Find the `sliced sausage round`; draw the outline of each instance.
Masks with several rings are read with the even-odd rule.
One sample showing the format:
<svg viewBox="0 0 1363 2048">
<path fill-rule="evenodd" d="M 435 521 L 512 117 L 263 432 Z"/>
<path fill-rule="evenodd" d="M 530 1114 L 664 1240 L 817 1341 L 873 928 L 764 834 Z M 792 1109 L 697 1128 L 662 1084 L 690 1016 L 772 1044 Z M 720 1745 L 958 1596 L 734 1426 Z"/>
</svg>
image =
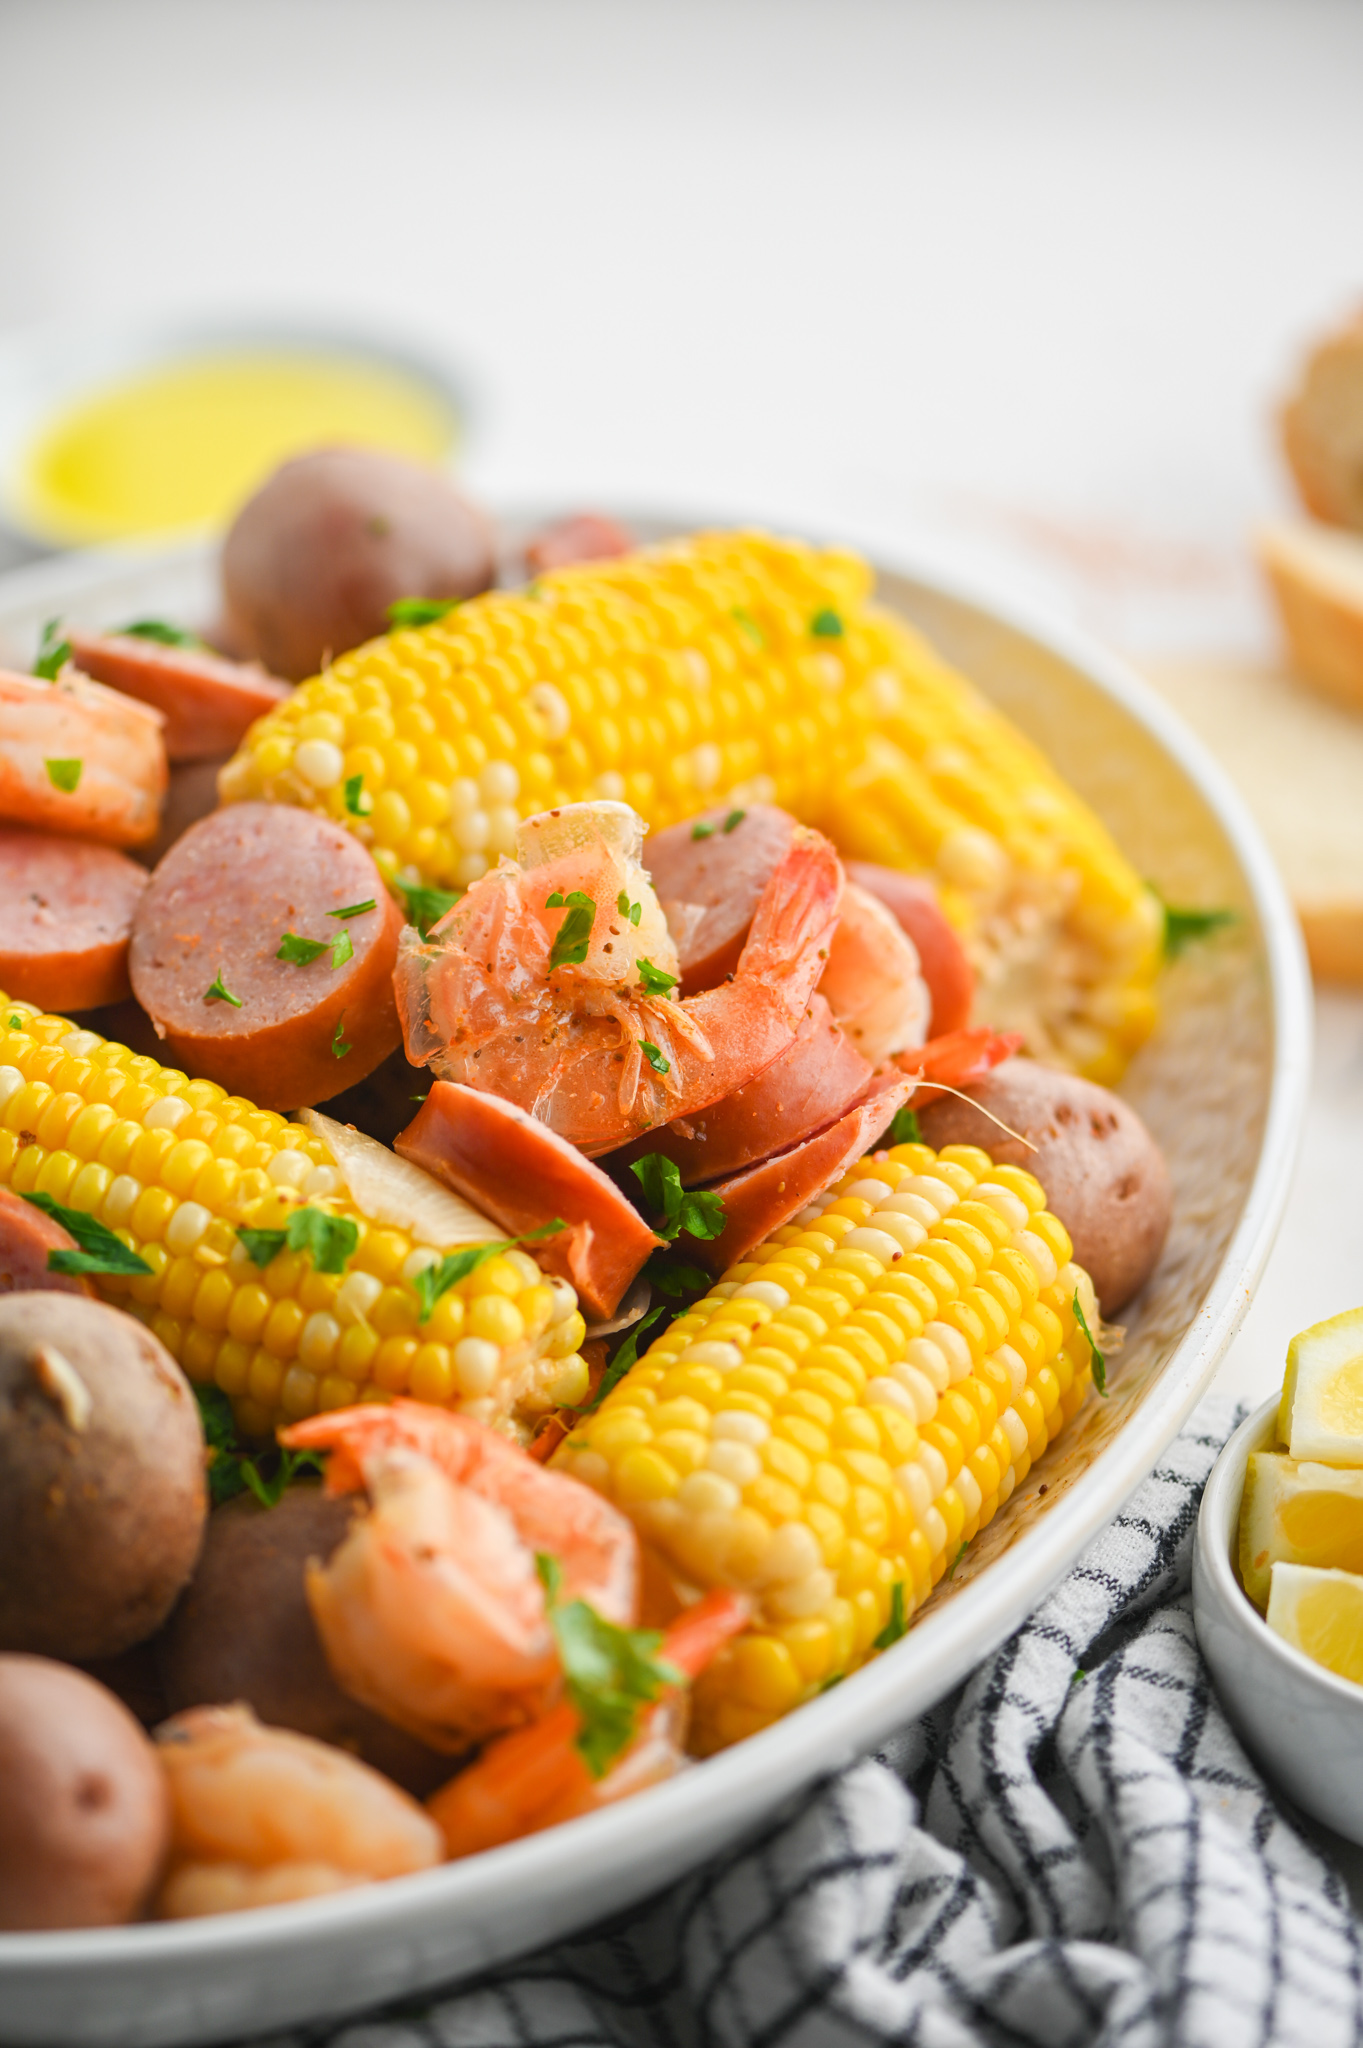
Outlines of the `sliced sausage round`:
<svg viewBox="0 0 1363 2048">
<path fill-rule="evenodd" d="M 48 1290 L 95 1296 L 96 1290 L 87 1276 L 50 1271 L 47 1257 L 53 1250 L 75 1250 L 75 1242 L 68 1232 L 40 1209 L 8 1189 L 0 1188 L 0 1293 Z"/>
<path fill-rule="evenodd" d="M 846 1167 L 871 1149 L 912 1095 L 914 1085 L 905 1079 L 883 1086 L 826 1129 L 716 1185 L 714 1191 L 724 1203 L 725 1227 L 717 1238 L 703 1242 L 687 1238 L 685 1249 L 718 1275 L 788 1221 L 836 1180 Z"/>
<path fill-rule="evenodd" d="M 107 845 L 0 826 L 0 988 L 9 997 L 65 1014 L 118 1002 L 128 995 L 127 955 L 134 914 L 148 880 L 145 868 Z"/>
<path fill-rule="evenodd" d="M 288 1110 L 328 1099 L 371 1072 L 401 1041 L 391 977 L 403 920 L 367 850 L 343 828 L 298 807 L 242 802 L 206 816 L 179 839 L 152 875 L 135 919 L 129 959 L 132 988 L 168 1048 L 185 1068 L 273 1109 Z"/>
<path fill-rule="evenodd" d="M 683 997 L 715 986 L 734 970 L 765 886 L 789 850 L 797 821 L 786 812 L 768 805 L 719 807 L 647 837 L 643 857 L 678 950 Z"/>
<path fill-rule="evenodd" d="M 917 949 L 921 970 L 933 1000 L 929 1030 L 931 1037 L 941 1037 L 964 1028 L 969 1023 L 974 991 L 974 973 L 962 942 L 942 911 L 934 888 L 926 878 L 866 862 L 846 861 L 847 880 L 879 899 L 892 912 Z"/>
<path fill-rule="evenodd" d="M 873 1070 L 832 1018 L 826 999 L 815 993 L 791 1048 L 753 1081 L 681 1123 L 657 1127 L 608 1158 L 613 1173 L 650 1153 L 660 1153 L 677 1163 L 684 1186 L 694 1186 L 726 1175 L 796 1144 L 840 1118 L 871 1087 Z"/>
<path fill-rule="evenodd" d="M 165 644 L 132 634 L 98 634 L 72 627 L 65 631 L 77 669 L 96 680 L 157 708 L 165 717 L 164 738 L 169 762 L 201 760 L 233 752 L 251 723 L 275 707 L 291 688 L 255 665 L 232 662 L 205 650 Z"/>
<path fill-rule="evenodd" d="M 539 576 L 551 570 L 586 562 L 615 558 L 632 552 L 634 543 L 630 535 L 614 521 L 603 515 L 581 511 L 552 522 L 537 530 L 525 546 L 526 566 L 531 576 Z"/>
<path fill-rule="evenodd" d="M 460 1084 L 437 1080 L 413 1122 L 394 1141 L 394 1149 L 472 1202 L 510 1234 L 524 1234 L 559 1218 L 568 1228 L 533 1245 L 540 1266 L 571 1281 L 589 1318 L 600 1321 L 614 1314 L 625 1291 L 660 1241 L 603 1171 L 568 1142 L 507 1099 Z"/>
</svg>

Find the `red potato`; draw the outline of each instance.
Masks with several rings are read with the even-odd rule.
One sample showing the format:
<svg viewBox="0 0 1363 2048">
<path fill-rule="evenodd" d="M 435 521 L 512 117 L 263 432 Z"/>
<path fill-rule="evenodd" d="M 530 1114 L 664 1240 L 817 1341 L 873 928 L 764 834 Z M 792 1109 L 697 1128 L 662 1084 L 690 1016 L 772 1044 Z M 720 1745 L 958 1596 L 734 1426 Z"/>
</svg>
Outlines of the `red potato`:
<svg viewBox="0 0 1363 2048">
<path fill-rule="evenodd" d="M 136 1918 L 145 1905 L 165 1859 L 170 1837 L 170 1799 L 164 1773 L 150 1742 L 124 1706 L 92 1678 L 64 1664 L 31 1655 L 0 1655 L 0 1930 L 14 1931 L 118 1925 Z"/>
<path fill-rule="evenodd" d="M 55 682 L 0 670 L 0 819 L 128 848 L 153 839 L 168 779 L 162 715 L 147 705 L 86 678 L 68 666 Z"/>
<path fill-rule="evenodd" d="M 508 1100 L 461 1084 L 436 1080 L 413 1122 L 394 1139 L 394 1149 L 488 1214 L 507 1234 L 521 1235 L 559 1217 L 569 1228 L 533 1246 L 540 1266 L 571 1281 L 589 1318 L 600 1321 L 611 1316 L 652 1250 L 662 1243 L 603 1171 L 569 1143 Z"/>
<path fill-rule="evenodd" d="M 75 1241 L 56 1221 L 9 1189 L 0 1188 L 0 1294 L 44 1290 L 78 1294 L 93 1298 L 97 1292 L 88 1277 L 49 1271 L 47 1260 L 50 1250 L 75 1250 Z"/>
<path fill-rule="evenodd" d="M 974 974 L 963 943 L 942 912 L 934 888 L 928 879 L 867 862 L 849 861 L 845 863 L 848 880 L 877 898 L 892 912 L 917 949 L 922 973 L 933 999 L 929 1035 L 940 1038 L 968 1026 L 974 993 Z"/>
<path fill-rule="evenodd" d="M 783 1152 L 841 1117 L 871 1086 L 874 1071 L 833 1020 L 826 1001 L 816 993 L 788 1052 L 750 1083 L 680 1125 L 663 1125 L 610 1156 L 610 1169 L 616 1172 L 649 1153 L 660 1152 L 678 1164 L 684 1186 L 697 1185 L 735 1172 L 776 1152 Z"/>
<path fill-rule="evenodd" d="M 272 1109 L 288 1110 L 327 1099 L 372 1071 L 401 1041 L 391 977 L 403 920 L 365 847 L 338 825 L 293 806 L 244 802 L 212 814 L 186 832 L 154 872 L 135 919 L 129 961 L 133 990 L 172 1055 L 189 1070 Z M 328 951 L 301 965 L 276 956 L 289 933 L 330 946 L 349 938 L 353 956 L 334 967 Z M 364 901 L 375 907 L 343 921 L 329 913 Z"/>
<path fill-rule="evenodd" d="M 222 573 L 227 627 L 232 643 L 263 661 L 270 673 L 297 681 L 316 673 L 326 661 L 389 630 L 387 607 L 402 597 L 465 599 L 490 588 L 496 574 L 492 527 L 442 473 L 425 465 L 372 449 L 332 447 L 284 463 L 239 513 L 223 544 Z"/>
<path fill-rule="evenodd" d="M 258 666 L 230 661 L 204 650 L 164 644 L 135 635 L 99 634 L 72 627 L 65 632 L 78 671 L 160 710 L 165 718 L 164 738 L 169 762 L 196 761 L 232 753 L 253 721 L 275 707 L 290 691 L 290 685 L 273 677 Z"/>
<path fill-rule="evenodd" d="M 651 835 L 645 841 L 644 861 L 678 950 L 682 996 L 689 996 L 716 986 L 734 971 L 763 890 L 789 850 L 796 822 L 789 814 L 769 805 L 750 805 L 726 832 L 725 823 L 737 814 L 732 807 L 720 807 Z"/>
<path fill-rule="evenodd" d="M 590 511 L 565 516 L 539 529 L 525 545 L 526 568 L 532 577 L 575 564 L 618 557 L 632 552 L 635 544 L 631 536 L 613 520 Z"/>
<path fill-rule="evenodd" d="M 706 1242 L 687 1240 L 686 1249 L 717 1275 L 738 1261 L 833 1183 L 846 1167 L 872 1147 L 913 1093 L 913 1082 L 901 1079 L 884 1086 L 828 1128 L 797 1146 L 714 1186 L 723 1201 L 726 1220 L 721 1236 Z"/>
<path fill-rule="evenodd" d="M 9 997 L 66 1014 L 121 1001 L 128 996 L 127 955 L 134 913 L 148 880 L 144 868 L 110 846 L 0 826 L 0 986 Z"/>
</svg>

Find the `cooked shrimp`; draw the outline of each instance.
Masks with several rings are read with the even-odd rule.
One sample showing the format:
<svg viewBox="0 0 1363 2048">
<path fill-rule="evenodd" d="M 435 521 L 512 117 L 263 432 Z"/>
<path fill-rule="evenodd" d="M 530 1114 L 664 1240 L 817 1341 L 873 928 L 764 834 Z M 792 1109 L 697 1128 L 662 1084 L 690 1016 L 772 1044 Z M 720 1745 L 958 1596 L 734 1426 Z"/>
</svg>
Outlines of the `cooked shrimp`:
<svg viewBox="0 0 1363 2048">
<path fill-rule="evenodd" d="M 347 1692 L 434 1748 L 456 1751 L 474 1740 L 539 1717 L 554 1700 L 562 1677 L 535 1555 L 546 1552 L 560 1562 L 562 1598 L 585 1600 L 606 1619 L 626 1627 L 636 1618 L 639 1573 L 637 1538 L 629 1521 L 590 1489 L 536 1463 L 510 1442 L 464 1416 L 402 1400 L 316 1415 L 280 1434 L 290 1448 L 332 1449 L 326 1484 L 332 1493 L 364 1488 L 371 1503 L 326 1564 L 309 1561 L 307 1595 L 332 1672 Z"/>
<path fill-rule="evenodd" d="M 193 1708 L 158 1727 L 155 1738 L 172 1797 L 171 1866 L 159 1904 L 166 1917 L 187 1917 L 310 1896 L 428 1868 L 442 1859 L 440 1829 L 405 1792 L 345 1752 L 295 1732 L 263 1726 L 247 1706 Z"/>
<path fill-rule="evenodd" d="M 135 699 L 93 682 L 68 666 L 56 681 L 0 671 L 0 818 L 121 846 L 141 845 L 155 836 L 168 778 L 162 714 Z"/>
<path fill-rule="evenodd" d="M 542 1829 L 617 1800 L 671 1776 L 687 1765 L 683 1744 L 688 1700 L 679 1689 L 670 1689 L 640 1715 L 640 1727 L 625 1754 L 599 1779 L 593 1778 L 575 1742 L 579 1724 L 575 1708 L 563 1701 L 536 1724 L 500 1738 L 428 1801 L 428 1811 L 441 1827 L 450 1858 L 460 1857 Z M 665 1633 L 659 1655 L 692 1680 L 751 1616 L 750 1604 L 739 1594 L 719 1589 L 677 1618 Z"/>
<path fill-rule="evenodd" d="M 892 1065 L 919 1082 L 912 1099 L 917 1107 L 925 1106 L 944 1092 L 966 1089 L 1019 1050 L 1024 1042 L 1022 1033 L 996 1033 L 986 1028 L 974 1028 L 943 1035 L 897 1057 Z"/>
<path fill-rule="evenodd" d="M 517 830 L 518 863 L 505 861 L 475 884 L 425 943 L 405 932 L 395 979 L 409 1057 L 448 1079 L 487 1089 L 521 1105 L 591 1156 L 609 1151 L 657 1124 L 697 1112 L 763 1072 L 791 1044 L 830 947 L 843 889 L 842 868 L 829 841 L 800 827 L 764 891 L 733 977 L 718 987 L 677 1002 L 662 984 L 677 973 L 676 953 L 656 896 L 640 864 L 643 824 L 624 804 L 579 804 L 528 821 Z M 561 958 L 574 931 L 582 933 L 572 960 Z"/>
<path fill-rule="evenodd" d="M 924 1043 L 931 1014 L 931 995 L 921 969 L 916 947 L 895 916 L 871 893 L 850 883 L 844 889 L 841 912 L 819 988 L 849 1039 L 873 1067 L 895 1054 Z"/>
</svg>

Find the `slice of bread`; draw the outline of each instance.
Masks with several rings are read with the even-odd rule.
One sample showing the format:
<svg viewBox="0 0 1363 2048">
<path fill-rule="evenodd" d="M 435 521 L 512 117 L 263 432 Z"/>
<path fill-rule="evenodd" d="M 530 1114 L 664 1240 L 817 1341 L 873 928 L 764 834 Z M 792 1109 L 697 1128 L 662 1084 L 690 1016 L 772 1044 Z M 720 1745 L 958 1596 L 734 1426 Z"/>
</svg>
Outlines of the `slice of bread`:
<svg viewBox="0 0 1363 2048">
<path fill-rule="evenodd" d="M 1245 661 L 1146 661 L 1142 669 L 1154 686 L 1199 734 L 1239 787 L 1275 855 L 1301 920 L 1313 969 L 1319 979 L 1363 987 L 1363 719 L 1306 691 L 1286 673 Z"/>
<path fill-rule="evenodd" d="M 1354 709 L 1363 709 L 1363 536 L 1336 527 L 1305 521 L 1264 528 L 1257 536 L 1257 552 L 1277 603 L 1292 665 L 1312 685 Z"/>
<path fill-rule="evenodd" d="M 1280 422 L 1284 449 L 1306 509 L 1318 518 L 1363 532 L 1363 315 L 1361 311 L 1351 322 L 1324 340 L 1307 359 L 1298 391 L 1284 407 Z"/>
</svg>

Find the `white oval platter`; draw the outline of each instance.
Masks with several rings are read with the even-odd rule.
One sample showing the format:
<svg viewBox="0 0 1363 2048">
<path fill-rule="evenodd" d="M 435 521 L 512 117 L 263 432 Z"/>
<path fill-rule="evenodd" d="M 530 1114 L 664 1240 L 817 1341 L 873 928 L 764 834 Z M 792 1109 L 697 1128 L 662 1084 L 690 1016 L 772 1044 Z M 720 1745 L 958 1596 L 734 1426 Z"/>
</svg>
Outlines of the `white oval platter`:
<svg viewBox="0 0 1363 2048">
<path fill-rule="evenodd" d="M 904 559 L 883 535 L 810 535 L 860 547 L 877 564 L 882 598 L 919 625 L 947 656 L 1043 746 L 1169 900 L 1233 906 L 1239 920 L 1229 935 L 1190 950 L 1165 973 L 1165 1020 L 1122 1084 L 1166 1148 L 1176 1184 L 1175 1224 L 1160 1270 L 1137 1305 L 1106 1401 L 1094 1400 L 991 1525 L 898 1646 L 765 1733 L 624 1804 L 465 1862 L 318 1901 L 215 1919 L 104 1930 L 0 1935 L 0 2042 L 70 2048 L 144 2048 L 222 2040 L 340 2015 L 478 1974 L 637 1901 L 732 1843 L 785 1800 L 938 1701 L 1021 1622 L 1158 1459 L 1206 1386 L 1250 1302 L 1282 1214 L 1307 1090 L 1311 996 L 1295 919 L 1263 843 L 1226 778 L 1173 714 L 1124 667 L 1075 633 L 919 559 Z M 167 556 L 74 556 L 40 564 L 0 582 L 0 661 L 28 662 L 43 619 L 55 613 L 101 625 L 152 612 L 199 623 L 214 613 L 211 556 L 198 547 Z M 650 538 L 700 522 L 652 516 L 631 522 Z"/>
</svg>

